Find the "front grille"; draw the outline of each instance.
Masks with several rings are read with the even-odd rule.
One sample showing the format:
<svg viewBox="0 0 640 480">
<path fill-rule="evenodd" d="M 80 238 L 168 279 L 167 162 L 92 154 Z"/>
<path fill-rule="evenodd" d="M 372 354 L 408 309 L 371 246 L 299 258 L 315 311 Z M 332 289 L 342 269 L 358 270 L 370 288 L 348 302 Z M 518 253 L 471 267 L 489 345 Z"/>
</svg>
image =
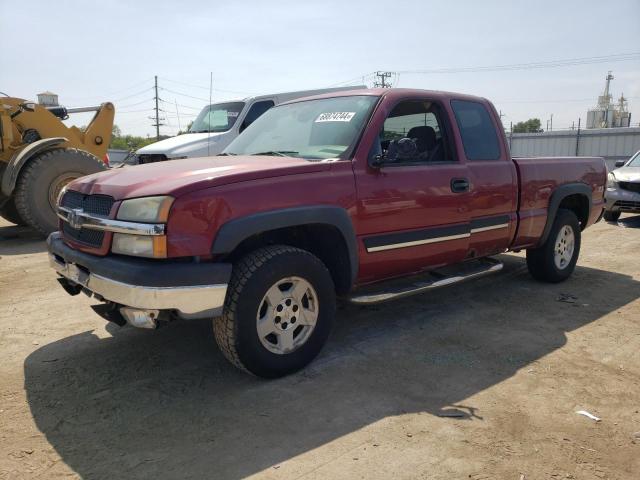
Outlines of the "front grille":
<svg viewBox="0 0 640 480">
<path fill-rule="evenodd" d="M 638 193 L 640 193 L 640 183 L 628 182 L 619 182 L 620 188 L 630 191 Z"/>
<path fill-rule="evenodd" d="M 87 195 L 73 191 L 67 191 L 64 195 L 61 201 L 61 206 L 72 209 L 76 208 L 80 208 L 86 213 L 103 216 L 108 216 L 114 201 L 112 197 L 104 195 Z"/>
<path fill-rule="evenodd" d="M 67 191 L 64 195 L 60 203 L 61 206 L 71 209 L 80 209 L 84 212 L 89 214 L 107 217 L 110 212 L 114 202 L 112 197 L 104 195 L 87 195 L 73 191 Z M 104 232 L 85 228 L 76 229 L 71 227 L 67 222 L 63 222 L 63 234 L 67 237 L 77 242 L 93 247 L 100 247 L 104 239 Z"/>
<path fill-rule="evenodd" d="M 88 229 L 84 228 L 78 229 L 73 228 L 67 223 L 63 221 L 63 234 L 67 237 L 84 244 L 94 247 L 101 247 L 104 237 L 104 232 L 102 231 Z"/>
</svg>

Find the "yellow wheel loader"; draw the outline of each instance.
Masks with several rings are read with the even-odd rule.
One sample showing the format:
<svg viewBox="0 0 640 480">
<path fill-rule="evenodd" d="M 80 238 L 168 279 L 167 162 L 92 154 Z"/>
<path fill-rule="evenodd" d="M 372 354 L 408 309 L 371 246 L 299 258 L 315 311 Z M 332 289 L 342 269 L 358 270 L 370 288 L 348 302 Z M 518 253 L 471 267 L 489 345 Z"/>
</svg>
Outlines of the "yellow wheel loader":
<svg viewBox="0 0 640 480">
<path fill-rule="evenodd" d="M 68 109 L 61 106 L 45 106 L 17 98 L 0 96 L 0 215 L 13 223 L 31 226 L 45 236 L 59 228 L 55 208 L 57 198 L 64 186 L 75 178 L 105 170 L 108 166 L 107 149 L 111 139 L 115 110 L 112 103 L 104 103 L 99 106 Z M 69 114 L 96 111 L 88 126 L 84 130 L 74 126 L 68 127 L 61 121 L 67 119 Z"/>
</svg>

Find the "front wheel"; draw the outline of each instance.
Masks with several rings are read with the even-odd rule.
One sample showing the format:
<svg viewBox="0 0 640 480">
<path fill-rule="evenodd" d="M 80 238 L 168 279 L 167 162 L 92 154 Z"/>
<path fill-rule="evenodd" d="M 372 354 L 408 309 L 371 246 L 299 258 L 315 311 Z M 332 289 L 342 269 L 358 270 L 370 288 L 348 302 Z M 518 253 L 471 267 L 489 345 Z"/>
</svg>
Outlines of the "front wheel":
<svg viewBox="0 0 640 480">
<path fill-rule="evenodd" d="M 336 298 L 333 281 L 325 265 L 316 257 L 307 251 L 283 245 L 261 248 L 245 256 L 234 265 L 233 271 L 222 316 L 214 319 L 214 333 L 216 341 L 226 358 L 237 367 L 258 376 L 272 378 L 283 376 L 303 368 L 317 356 L 329 335 L 335 313 Z"/>
<path fill-rule="evenodd" d="M 539 248 L 527 250 L 527 264 L 530 274 L 537 280 L 553 283 L 557 283 L 565 280 L 573 273 L 579 255 L 581 240 L 581 231 L 578 219 L 571 210 L 559 209 L 547 239 Z"/>
</svg>

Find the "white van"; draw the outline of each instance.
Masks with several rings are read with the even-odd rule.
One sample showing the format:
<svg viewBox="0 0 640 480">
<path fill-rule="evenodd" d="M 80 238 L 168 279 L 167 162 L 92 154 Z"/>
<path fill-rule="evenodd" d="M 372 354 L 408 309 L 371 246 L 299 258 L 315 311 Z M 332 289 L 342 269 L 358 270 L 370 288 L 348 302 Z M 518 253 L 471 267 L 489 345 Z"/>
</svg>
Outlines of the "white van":
<svg viewBox="0 0 640 480">
<path fill-rule="evenodd" d="M 280 93 L 246 98 L 242 100 L 223 102 L 205 106 L 193 122 L 188 133 L 170 138 L 145 146 L 137 151 L 138 163 L 149 163 L 161 161 L 194 157 L 215 156 L 222 152 L 226 146 L 263 113 L 275 105 L 299 98 L 333 92 L 366 88 L 366 85 Z"/>
</svg>

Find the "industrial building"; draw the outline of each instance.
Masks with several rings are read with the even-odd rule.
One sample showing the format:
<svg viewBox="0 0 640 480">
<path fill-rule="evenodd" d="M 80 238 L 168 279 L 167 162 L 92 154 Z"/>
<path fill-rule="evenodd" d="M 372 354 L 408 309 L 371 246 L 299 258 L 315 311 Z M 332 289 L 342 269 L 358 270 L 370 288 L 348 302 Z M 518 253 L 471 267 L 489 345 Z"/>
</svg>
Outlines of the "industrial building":
<svg viewBox="0 0 640 480">
<path fill-rule="evenodd" d="M 606 82 L 603 94 L 598 97 L 597 106 L 589 110 L 587 114 L 587 129 L 604 128 L 630 127 L 631 115 L 627 107 L 627 100 L 622 93 L 617 103 L 613 104 L 613 96 L 610 92 L 610 83 L 614 78 L 610 70 L 606 77 Z"/>
</svg>

